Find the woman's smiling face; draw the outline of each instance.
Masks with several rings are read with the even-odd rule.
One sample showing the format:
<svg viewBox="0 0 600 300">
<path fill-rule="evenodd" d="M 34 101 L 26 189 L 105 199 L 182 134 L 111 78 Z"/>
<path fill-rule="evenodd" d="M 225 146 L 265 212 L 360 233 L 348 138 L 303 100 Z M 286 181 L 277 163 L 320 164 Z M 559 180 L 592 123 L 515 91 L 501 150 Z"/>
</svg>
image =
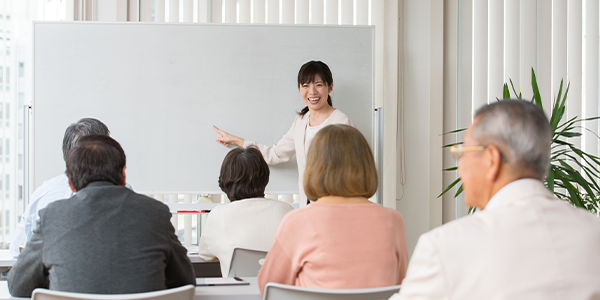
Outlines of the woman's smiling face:
<svg viewBox="0 0 600 300">
<path fill-rule="evenodd" d="M 310 110 L 318 110 L 326 106 L 330 106 L 327 102 L 328 96 L 333 89 L 333 85 L 327 85 L 327 83 L 323 81 L 319 75 L 315 73 L 313 82 L 304 83 L 299 86 L 299 91 L 301 96 L 303 100 Z"/>
</svg>

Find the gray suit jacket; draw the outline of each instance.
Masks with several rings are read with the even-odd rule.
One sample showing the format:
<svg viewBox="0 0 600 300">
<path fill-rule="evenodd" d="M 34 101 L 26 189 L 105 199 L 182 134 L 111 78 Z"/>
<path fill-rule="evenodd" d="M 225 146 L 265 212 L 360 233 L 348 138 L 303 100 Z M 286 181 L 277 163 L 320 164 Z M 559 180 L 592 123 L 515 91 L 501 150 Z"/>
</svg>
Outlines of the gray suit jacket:
<svg viewBox="0 0 600 300">
<path fill-rule="evenodd" d="M 171 215 L 167 206 L 146 196 L 137 194 L 123 186 L 117 186 L 108 182 L 93 182 L 81 190 L 70 199 L 52 203 L 41 211 L 37 229 L 8 275 L 8 286 L 12 296 L 29 297 L 35 288 L 44 287 L 61 291 L 106 294 L 146 292 L 190 284 L 195 284 L 195 276 L 186 250 L 178 240 L 170 221 Z"/>
</svg>

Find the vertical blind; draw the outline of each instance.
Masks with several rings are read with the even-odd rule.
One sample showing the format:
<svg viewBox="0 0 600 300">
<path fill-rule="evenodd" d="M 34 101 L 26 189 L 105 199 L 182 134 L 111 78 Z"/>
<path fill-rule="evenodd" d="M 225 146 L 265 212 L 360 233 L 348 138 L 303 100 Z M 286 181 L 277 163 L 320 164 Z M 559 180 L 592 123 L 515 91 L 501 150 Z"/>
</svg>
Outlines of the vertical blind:
<svg viewBox="0 0 600 300">
<path fill-rule="evenodd" d="M 246 24 L 250 23 L 265 24 L 310 24 L 367 25 L 371 23 L 371 14 L 372 0 L 138 0 L 129 0 L 129 21 L 179 22 L 222 23 L 237 23 Z M 86 0 L 75 0 L 84 2 Z"/>
</svg>

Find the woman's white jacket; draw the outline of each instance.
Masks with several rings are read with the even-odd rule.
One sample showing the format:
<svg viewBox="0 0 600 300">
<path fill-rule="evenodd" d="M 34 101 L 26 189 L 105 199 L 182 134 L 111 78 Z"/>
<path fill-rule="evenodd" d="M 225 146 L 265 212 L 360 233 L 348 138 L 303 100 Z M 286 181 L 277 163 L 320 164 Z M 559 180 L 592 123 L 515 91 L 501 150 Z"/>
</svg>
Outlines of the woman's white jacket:
<svg viewBox="0 0 600 300">
<path fill-rule="evenodd" d="M 271 146 L 262 145 L 250 140 L 245 140 L 244 147 L 253 146 L 257 147 L 261 152 L 267 164 L 272 165 L 289 161 L 292 156 L 296 154 L 299 176 L 298 180 L 300 199 L 300 207 L 306 206 L 306 197 L 303 186 L 303 178 L 306 166 L 305 135 L 308 123 L 310 112 L 302 116 L 297 116 L 289 131 L 275 144 Z M 354 122 L 346 115 L 337 108 L 323 124 L 323 127 L 333 124 L 346 124 L 355 127 Z"/>
</svg>

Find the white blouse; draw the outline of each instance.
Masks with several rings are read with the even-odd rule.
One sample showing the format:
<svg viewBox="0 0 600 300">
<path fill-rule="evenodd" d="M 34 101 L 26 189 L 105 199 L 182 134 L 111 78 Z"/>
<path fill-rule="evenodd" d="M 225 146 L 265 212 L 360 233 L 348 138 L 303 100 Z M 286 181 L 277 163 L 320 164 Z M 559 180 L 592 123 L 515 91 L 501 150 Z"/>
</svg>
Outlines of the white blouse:
<svg viewBox="0 0 600 300">
<path fill-rule="evenodd" d="M 292 205 L 281 201 L 262 198 L 251 198 L 218 205 L 208 215 L 199 243 L 199 256 L 206 261 L 220 261 L 222 277 L 227 277 L 234 247 L 239 247 L 269 250 L 273 242 L 279 223 L 285 214 L 293 210 Z"/>
<path fill-rule="evenodd" d="M 255 146 L 259 148 L 267 164 L 272 165 L 287 162 L 295 153 L 297 162 L 299 176 L 298 181 L 300 198 L 299 201 L 300 207 L 306 206 L 306 196 L 303 187 L 303 178 L 306 165 L 306 153 L 305 149 L 309 149 L 305 145 L 307 131 L 310 112 L 302 116 L 297 116 L 289 131 L 275 144 L 270 146 L 259 144 L 253 141 L 245 139 L 244 147 Z M 321 126 L 324 127 L 331 124 L 346 124 L 355 127 L 354 123 L 351 119 L 338 109 L 335 109 L 326 121 L 323 122 Z"/>
<path fill-rule="evenodd" d="M 326 119 L 324 122 L 319 125 L 315 126 L 312 126 L 308 125 L 306 129 L 305 140 L 305 153 L 308 154 L 308 152 L 311 142 L 318 132 L 320 130 L 323 128 L 327 121 Z"/>
</svg>

